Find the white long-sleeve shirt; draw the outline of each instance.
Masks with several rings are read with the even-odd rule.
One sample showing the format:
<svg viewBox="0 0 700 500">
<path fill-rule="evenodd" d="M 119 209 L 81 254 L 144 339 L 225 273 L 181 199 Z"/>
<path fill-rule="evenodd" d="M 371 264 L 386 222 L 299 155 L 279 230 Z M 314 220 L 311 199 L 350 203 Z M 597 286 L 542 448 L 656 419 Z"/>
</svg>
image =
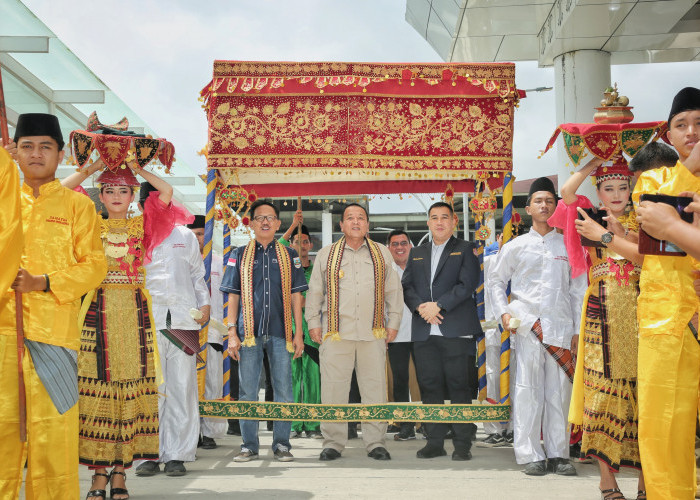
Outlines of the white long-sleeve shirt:
<svg viewBox="0 0 700 500">
<path fill-rule="evenodd" d="M 161 330 L 166 328 L 166 318 L 169 310 L 171 317 L 171 329 L 199 330 L 200 326 L 191 318 L 190 309 L 210 305 L 210 295 L 204 279 L 204 267 L 197 240 L 191 230 L 184 226 L 175 226 L 171 233 L 161 244 L 154 248 L 151 262 L 145 266 L 146 274 L 146 287 L 152 299 L 155 328 Z"/>
<path fill-rule="evenodd" d="M 223 336 L 227 333 L 226 328 L 223 323 L 223 297 L 224 293 L 220 291 L 221 284 L 223 273 L 223 258 L 217 254 L 212 254 L 211 271 L 210 275 L 211 305 L 210 319 L 208 333 L 208 343 L 223 344 Z"/>
<path fill-rule="evenodd" d="M 399 343 L 400 342 L 411 342 L 412 339 L 411 332 L 412 314 L 404 302 L 403 309 L 403 313 L 401 319 L 401 321 L 396 338 L 393 342 Z M 394 263 L 391 265 L 398 274 L 400 280 L 403 276 L 404 270 Z"/>
<path fill-rule="evenodd" d="M 585 273 L 572 280 L 570 266 L 562 235 L 553 230 L 543 236 L 533 229 L 522 235 L 503 246 L 494 265 L 489 274 L 493 309 L 499 321 L 503 313 L 508 313 L 522 322 L 516 333 L 527 335 L 538 318 L 541 322 L 544 343 L 570 349 L 572 336 L 579 333 L 579 329 L 583 298 L 587 287 L 587 278 Z M 509 279 L 511 283 L 511 303 L 507 302 L 506 289 Z"/>
<path fill-rule="evenodd" d="M 485 281 L 484 294 L 485 321 L 490 321 L 498 319 L 494 310 L 492 295 L 491 279 L 490 274 L 495 263 L 499 255 L 495 254 L 489 256 L 485 256 L 483 260 L 484 272 L 484 283 Z M 486 346 L 501 346 L 501 335 L 498 328 L 490 328 L 484 330 Z"/>
</svg>

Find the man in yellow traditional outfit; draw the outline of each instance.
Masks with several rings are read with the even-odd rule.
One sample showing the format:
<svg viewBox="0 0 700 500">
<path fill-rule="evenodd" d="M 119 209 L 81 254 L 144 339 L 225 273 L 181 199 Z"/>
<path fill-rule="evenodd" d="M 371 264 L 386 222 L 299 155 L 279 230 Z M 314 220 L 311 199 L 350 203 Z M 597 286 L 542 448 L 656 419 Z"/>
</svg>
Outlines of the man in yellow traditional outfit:
<svg viewBox="0 0 700 500">
<path fill-rule="evenodd" d="M 355 370 L 363 404 L 382 404 L 387 402 L 386 369 L 386 343 L 393 341 L 396 337 L 403 312 L 403 292 L 398 275 L 392 267 L 393 258 L 386 247 L 368 238 L 369 218 L 365 208 L 352 202 L 345 208 L 340 225 L 344 235 L 340 240 L 321 249 L 317 255 L 307 292 L 305 313 L 311 340 L 320 344 L 321 394 L 322 404 L 347 404 L 353 370 Z M 320 460 L 327 461 L 339 458 L 347 442 L 347 426 L 342 423 L 321 423 L 321 431 L 325 440 Z M 362 422 L 362 437 L 369 457 L 378 460 L 387 460 L 391 458 L 384 441 L 387 424 L 378 422 Z"/>
<path fill-rule="evenodd" d="M 15 275 L 11 292 L 3 287 L 0 314 L 0 379 L 4 382 L 0 395 L 0 490 L 0 498 L 18 498 L 25 462 L 27 466 L 25 499 L 79 498 L 78 462 L 77 353 L 79 343 L 78 316 L 81 296 L 101 282 L 107 270 L 95 207 L 88 197 L 65 188 L 55 178 L 55 172 L 63 156 L 63 141 L 57 118 L 46 114 L 23 114 L 18 119 L 14 143 L 7 146 L 13 152 L 25 177 L 21 192 L 21 213 L 25 243 L 19 270 Z M 20 442 L 17 338 L 14 295 L 17 291 L 23 294 L 25 349 L 20 348 L 26 396 L 27 443 Z"/>
<path fill-rule="evenodd" d="M 694 443 L 700 383 L 700 347 L 689 324 L 700 307 L 700 300 L 695 293 L 693 282 L 693 270 L 700 270 L 700 264 L 691 256 L 680 257 L 645 255 L 641 277 L 638 304 L 639 338 L 638 388 L 639 398 L 639 446 L 649 499 L 691 499 L 695 492 L 695 468 Z M 679 154 L 679 160 L 675 167 L 664 167 L 646 172 L 640 177 L 632 197 L 636 202 L 643 193 L 674 195 L 689 191 L 700 192 L 700 89 L 688 87 L 679 92 L 674 98 L 668 122 L 669 129 L 667 137 Z"/>
</svg>

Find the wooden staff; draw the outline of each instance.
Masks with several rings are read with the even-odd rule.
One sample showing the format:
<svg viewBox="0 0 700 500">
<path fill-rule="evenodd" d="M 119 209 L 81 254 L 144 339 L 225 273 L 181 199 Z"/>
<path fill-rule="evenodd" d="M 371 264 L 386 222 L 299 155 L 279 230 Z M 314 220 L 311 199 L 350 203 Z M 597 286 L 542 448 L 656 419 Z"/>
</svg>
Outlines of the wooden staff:
<svg viewBox="0 0 700 500">
<path fill-rule="evenodd" d="M 297 229 L 298 240 L 299 248 L 299 255 L 301 259 L 301 245 L 302 229 L 302 225 L 303 224 L 299 223 Z M 302 202 L 301 197 L 297 197 L 297 211 L 302 211 Z"/>
<path fill-rule="evenodd" d="M 17 366 L 18 372 L 19 408 L 20 442 L 26 442 L 26 397 L 22 364 L 23 366 L 24 341 L 23 320 L 22 297 L 21 292 L 15 291 L 17 354 L 18 362 Z M 0 67 L 0 131 L 4 145 L 10 144 L 10 140 L 4 95 L 2 81 L 2 73 Z"/>
</svg>

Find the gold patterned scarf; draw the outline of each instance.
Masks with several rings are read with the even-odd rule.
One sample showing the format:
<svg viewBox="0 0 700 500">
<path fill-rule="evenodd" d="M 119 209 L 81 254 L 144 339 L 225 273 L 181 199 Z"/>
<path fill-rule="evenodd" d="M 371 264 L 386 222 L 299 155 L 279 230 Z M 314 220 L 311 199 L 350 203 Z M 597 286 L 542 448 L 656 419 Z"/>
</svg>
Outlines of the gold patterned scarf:
<svg viewBox="0 0 700 500">
<path fill-rule="evenodd" d="M 331 246 L 328 259 L 326 275 L 328 305 L 327 309 L 328 323 L 328 331 L 324 337 L 324 340 L 329 337 L 333 340 L 340 340 L 339 325 L 339 287 L 340 281 L 343 277 L 343 271 L 340 269 L 346 241 L 344 236 Z M 372 259 L 374 270 L 374 304 L 372 332 L 376 339 L 386 338 L 386 330 L 384 324 L 386 268 L 384 258 L 378 245 L 367 237 L 366 242 Z"/>
<path fill-rule="evenodd" d="M 244 338 L 242 345 L 248 347 L 255 346 L 253 295 L 253 269 L 256 243 L 254 239 L 245 247 L 241 260 L 240 268 L 241 276 L 241 303 L 243 316 Z M 292 341 L 292 320 L 291 299 L 292 265 L 288 250 L 275 239 L 274 244 L 279 267 L 282 287 L 282 302 L 284 314 L 284 320 L 286 347 L 289 352 L 294 352 Z"/>
</svg>

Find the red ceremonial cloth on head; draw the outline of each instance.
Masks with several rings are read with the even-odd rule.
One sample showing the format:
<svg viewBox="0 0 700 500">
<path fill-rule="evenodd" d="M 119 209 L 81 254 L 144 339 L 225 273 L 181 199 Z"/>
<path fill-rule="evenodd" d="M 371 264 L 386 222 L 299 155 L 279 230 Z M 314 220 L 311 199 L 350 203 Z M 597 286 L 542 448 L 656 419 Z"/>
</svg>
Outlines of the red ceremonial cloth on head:
<svg viewBox="0 0 700 500">
<path fill-rule="evenodd" d="M 215 61 L 213 80 L 202 92 L 207 108 L 209 124 L 208 167 L 218 169 L 225 184 L 254 187 L 259 196 L 302 196 L 443 191 L 449 181 L 457 191 L 472 190 L 475 179 L 487 180 L 492 188 L 501 186 L 504 173 L 512 170 L 513 107 L 521 95 L 514 85 L 514 64 L 411 64 L 255 62 Z"/>
</svg>

